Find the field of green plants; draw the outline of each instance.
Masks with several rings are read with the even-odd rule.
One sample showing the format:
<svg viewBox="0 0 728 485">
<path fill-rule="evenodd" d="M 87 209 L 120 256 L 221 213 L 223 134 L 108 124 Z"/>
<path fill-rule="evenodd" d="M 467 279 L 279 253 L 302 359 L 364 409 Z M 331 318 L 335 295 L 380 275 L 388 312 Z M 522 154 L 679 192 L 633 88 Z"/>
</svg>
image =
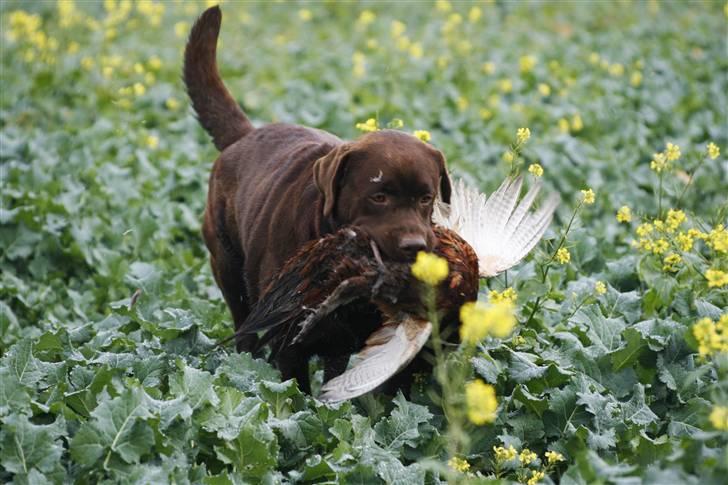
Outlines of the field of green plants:
<svg viewBox="0 0 728 485">
<path fill-rule="evenodd" d="M 1 50 L 0 137 L 0 481 L 16 483 L 453 483 L 725 484 L 728 462 L 728 167 L 725 154 L 728 143 L 728 6 L 722 2 L 371 2 L 225 2 L 218 56 L 223 78 L 256 124 L 281 120 L 317 127 L 350 139 L 376 124 L 430 132 L 430 142 L 446 154 L 451 174 L 492 192 L 508 173 L 522 172 L 562 198 L 546 240 L 514 271 L 482 283 L 480 300 L 514 299 L 517 323 L 511 336 L 481 340 L 476 349 L 453 351 L 447 362 L 463 374 L 469 390 L 454 388 L 445 414 L 434 377 L 421 375 L 408 399 L 374 394 L 338 405 L 326 405 L 284 381 L 269 364 L 215 344 L 232 333 L 232 322 L 211 274 L 200 231 L 209 171 L 217 152 L 193 116 L 181 80 L 182 51 L 192 22 L 212 2 L 108 0 L 0 3 Z M 492 419 L 478 419 L 478 406 L 498 402 Z"/>
</svg>

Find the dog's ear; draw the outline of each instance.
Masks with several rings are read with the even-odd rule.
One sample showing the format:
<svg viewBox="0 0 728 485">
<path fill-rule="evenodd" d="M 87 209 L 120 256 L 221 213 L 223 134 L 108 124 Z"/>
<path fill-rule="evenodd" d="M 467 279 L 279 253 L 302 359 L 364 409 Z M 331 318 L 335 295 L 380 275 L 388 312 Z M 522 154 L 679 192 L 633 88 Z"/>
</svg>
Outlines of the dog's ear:
<svg viewBox="0 0 728 485">
<path fill-rule="evenodd" d="M 338 187 L 344 172 L 344 167 L 346 158 L 350 151 L 350 144 L 343 144 L 331 150 L 327 155 L 320 158 L 314 163 L 313 172 L 314 182 L 324 198 L 323 217 L 326 218 L 333 214 L 335 204 L 338 194 Z"/>
<path fill-rule="evenodd" d="M 438 162 L 440 173 L 440 196 L 443 202 L 449 204 L 451 199 L 451 183 L 444 154 L 440 151 L 434 148 L 431 149 L 435 152 L 435 156 Z"/>
</svg>

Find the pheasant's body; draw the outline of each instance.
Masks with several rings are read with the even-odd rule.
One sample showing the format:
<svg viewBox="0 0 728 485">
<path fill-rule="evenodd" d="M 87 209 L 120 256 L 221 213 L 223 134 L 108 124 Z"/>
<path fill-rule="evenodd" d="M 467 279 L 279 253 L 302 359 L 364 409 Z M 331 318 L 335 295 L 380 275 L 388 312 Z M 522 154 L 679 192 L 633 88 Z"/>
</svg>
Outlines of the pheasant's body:
<svg viewBox="0 0 728 485">
<path fill-rule="evenodd" d="M 346 228 L 303 247 L 285 265 L 253 309 L 242 329 L 247 333 L 265 331 L 259 345 L 270 344 L 272 359 L 282 371 L 284 378 L 297 377 L 303 388 L 307 386 L 307 360 L 314 355 L 320 355 L 326 362 L 326 379 L 332 378 L 343 371 L 351 355 L 365 348 L 368 338 L 384 325 L 394 326 L 406 315 L 422 320 L 425 316 L 420 284 L 412 277 L 409 263 L 384 262 L 379 257 L 369 238 L 356 228 Z M 438 309 L 443 313 L 445 323 L 457 321 L 457 312 L 462 303 L 476 299 L 478 287 L 477 257 L 468 244 L 449 229 L 434 227 L 438 242 L 435 252 L 449 261 L 450 274 L 438 289 Z"/>
</svg>

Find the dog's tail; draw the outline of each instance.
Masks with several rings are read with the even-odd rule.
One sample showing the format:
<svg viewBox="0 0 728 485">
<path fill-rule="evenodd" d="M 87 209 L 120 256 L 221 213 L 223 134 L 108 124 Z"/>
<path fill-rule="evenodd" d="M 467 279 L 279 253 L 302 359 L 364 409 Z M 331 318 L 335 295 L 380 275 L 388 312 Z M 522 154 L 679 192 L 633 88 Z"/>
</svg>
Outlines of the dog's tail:
<svg viewBox="0 0 728 485">
<path fill-rule="evenodd" d="M 211 136 L 217 149 L 221 151 L 253 130 L 253 126 L 225 86 L 219 74 L 216 61 L 216 49 L 222 15 L 219 7 L 215 6 L 206 10 L 195 23 L 192 29 L 185 49 L 183 75 L 186 88 L 200 123 Z"/>
</svg>

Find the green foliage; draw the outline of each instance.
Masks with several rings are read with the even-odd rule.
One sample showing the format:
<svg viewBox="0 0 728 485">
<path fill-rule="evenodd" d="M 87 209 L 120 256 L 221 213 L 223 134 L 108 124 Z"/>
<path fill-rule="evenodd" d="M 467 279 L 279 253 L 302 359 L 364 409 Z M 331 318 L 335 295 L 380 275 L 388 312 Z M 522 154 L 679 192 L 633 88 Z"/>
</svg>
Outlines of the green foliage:
<svg viewBox="0 0 728 485">
<path fill-rule="evenodd" d="M 293 4 L 272 2 L 225 4 L 219 59 L 225 81 L 256 122 L 279 121 L 307 124 L 350 138 L 356 136 L 355 124 L 376 117 L 381 127 L 401 118 L 405 130 L 429 129 L 433 144 L 445 152 L 452 172 L 488 192 L 511 170 L 541 163 L 546 190 L 560 192 L 563 202 L 548 238 L 529 260 L 482 290 L 517 288 L 519 328 L 510 340 L 485 340 L 472 358 L 474 374 L 495 387 L 500 405 L 495 424 L 466 428 L 470 476 L 448 469 L 447 419 L 430 391 L 435 385 L 430 376 L 418 383 L 411 399 L 373 396 L 329 407 L 304 394 L 266 363 L 215 345 L 233 329 L 209 268 L 199 228 L 214 149 L 188 107 L 180 80 L 181 52 L 190 23 L 204 7 L 198 2 L 86 3 L 2 2 L 2 90 L 0 94 L 0 352 L 0 481 L 17 483 L 176 482 L 180 483 L 385 482 L 414 484 L 466 479 L 484 483 L 495 473 L 493 446 L 528 448 L 540 457 L 525 469 L 512 460 L 499 470 L 503 477 L 541 468 L 548 449 L 565 455 L 542 480 L 566 483 L 722 483 L 728 470 L 727 432 L 717 430 L 708 417 L 715 405 L 728 405 L 728 363 L 724 354 L 701 357 L 691 328 L 700 317 L 717 321 L 727 311 L 728 291 L 705 283 L 707 268 L 728 270 L 726 256 L 702 239 L 674 271 L 664 270 L 662 257 L 630 246 L 639 220 L 660 217 L 671 207 L 685 210 L 691 227 L 706 233 L 726 221 L 728 172 L 724 154 L 712 161 L 703 155 L 709 140 L 726 150 L 727 62 L 723 38 L 727 23 L 722 4 L 633 2 L 615 8 L 607 3 L 513 3 L 473 4 Z M 581 208 L 565 241 L 572 261 L 544 269 L 585 187 L 595 190 L 597 203 Z M 684 152 L 660 178 L 650 169 L 650 159 L 670 141 Z M 502 162 L 519 127 L 530 127 L 531 138 L 517 150 L 517 168 Z M 614 213 L 625 204 L 633 210 L 633 223 L 618 223 Z M 369 24 L 360 13 L 367 8 L 376 15 Z M 605 282 L 606 293 L 596 293 L 595 282 Z M 396 36 L 394 19 L 407 24 Z"/>
</svg>

